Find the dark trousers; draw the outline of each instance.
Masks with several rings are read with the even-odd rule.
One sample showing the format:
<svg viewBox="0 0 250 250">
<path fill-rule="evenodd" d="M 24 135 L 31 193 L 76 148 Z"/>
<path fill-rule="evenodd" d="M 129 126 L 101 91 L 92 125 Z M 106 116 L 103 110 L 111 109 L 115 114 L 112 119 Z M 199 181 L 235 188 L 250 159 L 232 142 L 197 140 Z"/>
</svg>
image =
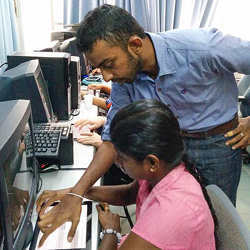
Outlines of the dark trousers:
<svg viewBox="0 0 250 250">
<path fill-rule="evenodd" d="M 185 143 L 186 149 L 187 154 L 190 160 L 194 163 L 196 167 L 200 172 L 204 180 L 205 185 L 211 184 L 215 184 L 221 188 L 224 192 L 230 199 L 235 206 L 236 204 L 236 198 L 237 190 L 240 179 L 241 170 L 242 166 L 241 151 L 240 149 L 234 150 L 230 147 L 225 145 L 227 139 L 222 135 L 217 135 L 213 136 L 210 136 L 204 139 L 189 138 L 185 137 L 183 138 Z"/>
</svg>

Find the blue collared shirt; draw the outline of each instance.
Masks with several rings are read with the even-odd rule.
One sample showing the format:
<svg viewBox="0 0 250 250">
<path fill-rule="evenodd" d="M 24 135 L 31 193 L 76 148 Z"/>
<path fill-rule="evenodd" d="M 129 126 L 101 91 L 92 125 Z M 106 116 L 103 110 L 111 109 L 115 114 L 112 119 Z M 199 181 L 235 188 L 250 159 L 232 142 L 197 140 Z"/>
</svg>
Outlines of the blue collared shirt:
<svg viewBox="0 0 250 250">
<path fill-rule="evenodd" d="M 137 74 L 136 79 L 132 84 L 126 84 L 120 85 L 113 82 L 111 94 L 112 105 L 108 113 L 107 121 L 102 134 L 102 140 L 110 140 L 109 130 L 111 121 L 116 113 L 120 108 L 140 99 L 156 99 L 168 105 L 178 119 L 181 129 L 193 132 L 198 131 L 205 131 L 216 126 L 224 123 L 232 119 L 237 111 L 238 91 L 233 72 L 237 72 L 245 74 L 250 74 L 250 42 L 228 35 L 224 35 L 215 28 L 209 29 L 201 29 L 175 30 L 156 34 L 148 33 L 153 43 L 159 68 L 158 77 L 154 80 L 147 75 L 142 73 Z"/>
</svg>

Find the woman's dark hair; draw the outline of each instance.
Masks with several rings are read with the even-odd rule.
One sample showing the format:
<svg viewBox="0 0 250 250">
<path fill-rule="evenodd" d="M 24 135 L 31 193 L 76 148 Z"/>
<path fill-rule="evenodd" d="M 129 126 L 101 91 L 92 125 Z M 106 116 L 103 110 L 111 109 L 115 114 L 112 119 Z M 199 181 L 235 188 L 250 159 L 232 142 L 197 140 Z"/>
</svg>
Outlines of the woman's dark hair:
<svg viewBox="0 0 250 250">
<path fill-rule="evenodd" d="M 131 15 L 125 10 L 116 6 L 105 4 L 91 11 L 90 10 L 80 24 L 76 37 L 77 37 L 77 45 L 79 50 L 85 53 L 91 51 L 95 42 L 99 40 L 103 40 L 107 42 L 111 45 L 117 45 L 125 49 L 127 46 L 129 38 L 133 35 L 136 35 L 142 38 L 147 37 L 142 27 L 138 23 L 132 15 Z"/>
<path fill-rule="evenodd" d="M 153 154 L 162 160 L 166 162 L 171 169 L 179 165 L 183 161 L 188 172 L 194 176 L 201 186 L 205 198 L 208 204 L 214 220 L 215 228 L 215 235 L 216 237 L 217 221 L 213 207 L 202 180 L 202 178 L 195 166 L 189 161 L 185 152 L 184 143 L 180 134 L 180 129 L 179 124 L 173 113 L 171 111 L 165 104 L 155 100 L 143 100 L 132 103 L 123 108 L 116 114 L 111 123 L 110 131 L 112 143 L 115 145 L 116 150 L 125 154 L 138 161 L 143 161 L 148 154 Z M 217 245 L 217 240 L 215 236 L 216 243 Z"/>
</svg>

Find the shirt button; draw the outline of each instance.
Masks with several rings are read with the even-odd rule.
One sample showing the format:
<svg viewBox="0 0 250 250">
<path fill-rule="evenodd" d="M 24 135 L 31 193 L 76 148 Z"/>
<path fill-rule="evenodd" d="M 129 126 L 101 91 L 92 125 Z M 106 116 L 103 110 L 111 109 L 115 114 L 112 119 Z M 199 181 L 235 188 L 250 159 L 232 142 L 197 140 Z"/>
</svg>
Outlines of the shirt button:
<svg viewBox="0 0 250 250">
<path fill-rule="evenodd" d="M 184 94 L 188 91 L 186 89 L 182 89 L 181 92 L 183 94 Z"/>
<path fill-rule="evenodd" d="M 158 88 L 158 90 L 160 93 L 162 89 L 160 88 Z"/>
<path fill-rule="evenodd" d="M 176 119 L 179 119 L 180 118 L 177 114 L 176 117 Z"/>
</svg>

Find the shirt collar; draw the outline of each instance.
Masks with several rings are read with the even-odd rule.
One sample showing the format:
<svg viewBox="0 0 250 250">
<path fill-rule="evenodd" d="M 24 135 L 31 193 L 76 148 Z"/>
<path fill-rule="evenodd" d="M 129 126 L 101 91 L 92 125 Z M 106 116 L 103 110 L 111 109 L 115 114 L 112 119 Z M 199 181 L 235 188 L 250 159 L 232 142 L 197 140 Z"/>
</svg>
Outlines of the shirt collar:
<svg viewBox="0 0 250 250">
<path fill-rule="evenodd" d="M 186 170 L 185 166 L 182 162 L 181 164 L 173 169 L 161 180 L 157 183 L 153 189 L 153 190 L 157 192 L 161 189 L 163 188 L 163 189 L 167 188 L 167 189 L 171 187 L 180 177 Z"/>
<path fill-rule="evenodd" d="M 159 72 L 158 77 L 168 74 L 171 74 L 176 72 L 176 67 L 173 59 L 171 55 L 166 42 L 164 38 L 159 35 L 160 34 L 147 32 L 146 33 L 149 37 L 151 40 L 155 50 L 157 62 L 159 67 Z"/>
</svg>

